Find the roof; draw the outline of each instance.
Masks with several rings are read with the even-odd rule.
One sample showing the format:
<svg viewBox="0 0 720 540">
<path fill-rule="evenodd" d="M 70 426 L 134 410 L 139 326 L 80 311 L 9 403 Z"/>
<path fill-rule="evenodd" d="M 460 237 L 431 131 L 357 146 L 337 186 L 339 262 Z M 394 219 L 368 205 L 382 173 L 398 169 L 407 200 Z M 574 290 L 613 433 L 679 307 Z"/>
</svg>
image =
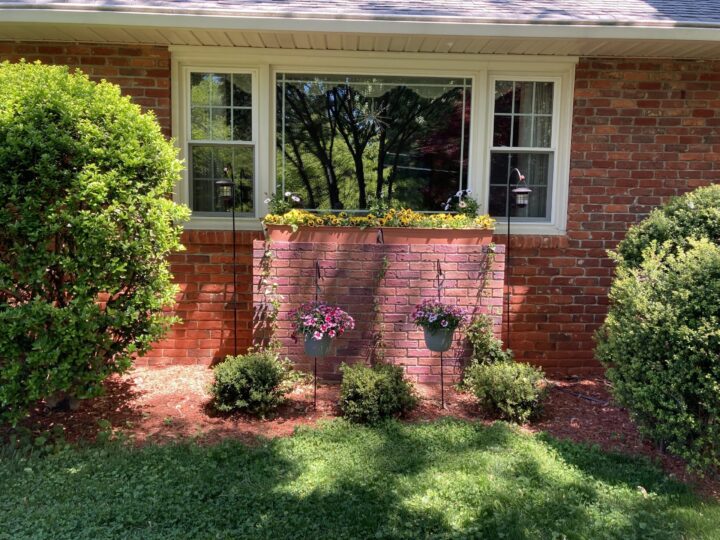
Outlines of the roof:
<svg viewBox="0 0 720 540">
<path fill-rule="evenodd" d="M 27 41 L 65 41 L 115 43 L 136 43 L 178 46 L 203 46 L 368 52 L 447 53 L 494 55 L 652 57 L 659 58 L 720 59 L 720 0 L 188 0 L 0 0 L 0 40 Z"/>
<path fill-rule="evenodd" d="M 410 22 L 449 21 L 484 23 L 645 26 L 684 27 L 720 27 L 720 11 L 717 0 L 427 0 L 147 0 L 0 0 L 0 8 L 21 9 L 50 9 L 137 13 L 216 15 L 231 17 L 250 17 L 397 20 Z"/>
</svg>

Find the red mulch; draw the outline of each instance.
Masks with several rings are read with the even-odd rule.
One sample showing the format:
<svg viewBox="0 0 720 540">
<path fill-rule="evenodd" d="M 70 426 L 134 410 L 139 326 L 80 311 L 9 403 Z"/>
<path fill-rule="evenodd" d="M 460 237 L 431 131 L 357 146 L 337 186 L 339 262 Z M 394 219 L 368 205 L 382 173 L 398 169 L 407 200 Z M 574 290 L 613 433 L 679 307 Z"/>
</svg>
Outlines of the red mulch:
<svg viewBox="0 0 720 540">
<path fill-rule="evenodd" d="M 312 385 L 300 386 L 288 396 L 287 403 L 279 409 L 273 417 L 263 420 L 243 415 L 221 415 L 211 410 L 208 389 L 213 372 L 204 366 L 175 366 L 164 368 L 137 368 L 125 377 L 112 377 L 106 383 L 106 395 L 82 402 L 78 411 L 48 411 L 41 403 L 33 412 L 25 425 L 38 433 L 59 425 L 63 427 L 68 441 L 93 440 L 101 429 L 98 420 L 110 421 L 115 432 L 121 432 L 139 444 L 150 440 L 165 441 L 191 437 L 202 443 L 209 443 L 228 437 L 238 438 L 250 443 L 261 437 L 289 436 L 299 426 L 315 425 L 317 421 L 338 416 L 337 403 L 339 389 L 338 385 L 320 385 L 318 389 L 318 406 L 313 408 Z M 702 494 L 720 499 L 720 478 L 697 478 L 687 473 L 681 460 L 668 456 L 640 437 L 626 410 L 613 404 L 606 379 L 600 378 L 574 379 L 552 379 L 550 396 L 542 420 L 524 429 L 532 432 L 545 431 L 557 437 L 597 445 L 606 450 L 647 456 L 658 461 L 670 475 L 691 484 Z M 426 421 L 445 416 L 486 421 L 470 395 L 459 393 L 447 386 L 445 390 L 446 409 L 440 409 L 440 394 L 438 386 L 419 386 L 420 404 L 409 416 L 408 421 Z"/>
</svg>

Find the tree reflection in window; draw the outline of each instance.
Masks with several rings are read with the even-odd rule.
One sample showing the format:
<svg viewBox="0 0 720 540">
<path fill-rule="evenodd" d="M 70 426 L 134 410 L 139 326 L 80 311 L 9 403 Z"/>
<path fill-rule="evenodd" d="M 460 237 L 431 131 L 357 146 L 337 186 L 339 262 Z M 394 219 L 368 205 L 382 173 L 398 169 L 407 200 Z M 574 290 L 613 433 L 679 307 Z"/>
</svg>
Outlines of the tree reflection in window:
<svg viewBox="0 0 720 540">
<path fill-rule="evenodd" d="M 277 182 L 286 190 L 300 193 L 307 209 L 364 210 L 374 198 L 382 196 L 418 210 L 439 210 L 442 202 L 467 184 L 467 169 L 470 117 L 470 81 L 465 79 L 377 76 L 302 75 L 285 73 L 277 77 Z"/>
</svg>

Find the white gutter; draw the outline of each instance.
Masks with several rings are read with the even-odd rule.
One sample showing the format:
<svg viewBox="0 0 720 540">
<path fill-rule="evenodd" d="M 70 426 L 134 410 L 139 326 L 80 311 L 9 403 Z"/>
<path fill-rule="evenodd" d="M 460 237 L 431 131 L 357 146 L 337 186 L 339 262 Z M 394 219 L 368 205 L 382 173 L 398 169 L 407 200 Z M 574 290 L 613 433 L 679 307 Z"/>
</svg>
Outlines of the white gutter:
<svg viewBox="0 0 720 540">
<path fill-rule="evenodd" d="M 582 23 L 548 22 L 532 23 L 449 22 L 445 20 L 411 21 L 404 19 L 378 19 L 301 17 L 295 18 L 263 15 L 229 16 L 170 13 L 156 13 L 102 10 L 45 9 L 8 7 L 0 2 L 0 23 L 45 24 L 188 29 L 268 31 L 275 32 L 313 32 L 378 34 L 502 38 L 597 39 L 666 40 L 720 42 L 720 27 L 684 26 L 656 26 L 651 23 L 644 23 L 640 26 Z"/>
</svg>

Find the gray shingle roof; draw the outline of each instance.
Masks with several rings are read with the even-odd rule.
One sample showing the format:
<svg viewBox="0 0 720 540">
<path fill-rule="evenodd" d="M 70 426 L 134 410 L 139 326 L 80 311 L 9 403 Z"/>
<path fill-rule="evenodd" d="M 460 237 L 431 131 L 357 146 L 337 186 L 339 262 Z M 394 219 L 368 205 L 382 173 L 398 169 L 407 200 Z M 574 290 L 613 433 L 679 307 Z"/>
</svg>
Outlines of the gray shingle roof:
<svg viewBox="0 0 720 540">
<path fill-rule="evenodd" d="M 610 25 L 687 26 L 720 26 L 720 0 L 433 0 L 148 0 L 0 0 L 0 8 L 75 9 L 105 11 L 216 15 L 291 18 L 396 19 L 404 21 L 429 21 L 433 20 L 496 23 L 533 23 L 575 25 L 579 24 Z"/>
</svg>

